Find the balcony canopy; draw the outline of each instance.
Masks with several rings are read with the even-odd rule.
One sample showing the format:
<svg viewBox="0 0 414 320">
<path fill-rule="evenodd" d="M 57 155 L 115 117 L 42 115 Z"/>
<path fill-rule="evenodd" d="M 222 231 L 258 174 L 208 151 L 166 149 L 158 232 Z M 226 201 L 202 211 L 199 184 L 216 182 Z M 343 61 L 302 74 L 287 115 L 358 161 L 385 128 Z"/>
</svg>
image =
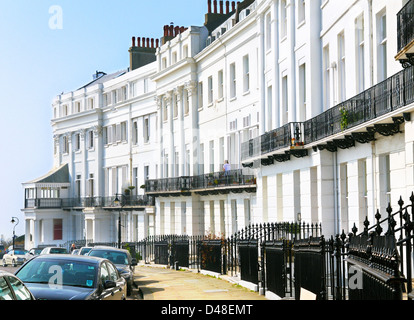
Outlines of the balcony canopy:
<svg viewBox="0 0 414 320">
<path fill-rule="evenodd" d="M 68 164 L 65 164 L 61 166 L 53 169 L 45 175 L 34 180 L 24 183 L 25 186 L 32 185 L 37 184 L 35 185 L 42 184 L 70 184 L 69 175 L 69 171 Z"/>
</svg>

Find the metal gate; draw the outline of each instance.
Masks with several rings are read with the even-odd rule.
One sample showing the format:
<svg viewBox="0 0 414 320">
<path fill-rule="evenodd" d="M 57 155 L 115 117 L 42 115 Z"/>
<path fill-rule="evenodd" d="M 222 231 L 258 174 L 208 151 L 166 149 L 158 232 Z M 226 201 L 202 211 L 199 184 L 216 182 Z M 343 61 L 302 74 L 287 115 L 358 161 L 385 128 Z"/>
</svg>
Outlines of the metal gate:
<svg viewBox="0 0 414 320">
<path fill-rule="evenodd" d="M 189 240 L 177 240 L 179 241 L 174 241 L 172 247 L 172 255 L 173 259 L 172 263 L 177 264 L 177 267 L 184 267 L 188 268 L 189 266 L 189 250 L 190 246 L 189 244 Z"/>
<path fill-rule="evenodd" d="M 222 240 L 204 240 L 199 242 L 199 253 L 200 265 L 201 269 L 222 274 Z"/>
<path fill-rule="evenodd" d="M 259 264 L 258 243 L 258 239 L 250 239 L 248 240 L 240 240 L 239 243 L 240 270 L 241 281 L 242 280 L 256 284 L 258 284 L 259 280 Z"/>
<path fill-rule="evenodd" d="M 169 248 L 168 241 L 157 241 L 155 242 L 154 243 L 154 254 L 155 258 L 154 260 L 155 264 L 159 264 L 168 265 L 169 252 Z"/>
</svg>

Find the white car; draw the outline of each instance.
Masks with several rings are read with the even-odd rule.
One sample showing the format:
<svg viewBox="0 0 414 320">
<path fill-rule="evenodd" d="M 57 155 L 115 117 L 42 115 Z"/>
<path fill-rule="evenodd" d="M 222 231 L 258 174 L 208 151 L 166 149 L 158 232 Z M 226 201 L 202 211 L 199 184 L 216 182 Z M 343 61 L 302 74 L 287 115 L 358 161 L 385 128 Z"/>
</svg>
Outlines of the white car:
<svg viewBox="0 0 414 320">
<path fill-rule="evenodd" d="M 47 247 L 43 249 L 40 254 L 42 255 L 45 254 L 66 254 L 68 253 L 66 249 L 67 248 L 55 247 Z"/>
<path fill-rule="evenodd" d="M 78 253 L 80 255 L 87 255 L 92 248 L 93 247 L 81 247 Z"/>
<path fill-rule="evenodd" d="M 5 254 L 4 255 L 2 261 L 3 262 L 3 266 L 6 267 L 7 265 L 11 265 L 14 267 L 15 267 L 22 264 L 26 261 L 26 257 L 27 251 L 25 250 L 12 250 Z"/>
</svg>

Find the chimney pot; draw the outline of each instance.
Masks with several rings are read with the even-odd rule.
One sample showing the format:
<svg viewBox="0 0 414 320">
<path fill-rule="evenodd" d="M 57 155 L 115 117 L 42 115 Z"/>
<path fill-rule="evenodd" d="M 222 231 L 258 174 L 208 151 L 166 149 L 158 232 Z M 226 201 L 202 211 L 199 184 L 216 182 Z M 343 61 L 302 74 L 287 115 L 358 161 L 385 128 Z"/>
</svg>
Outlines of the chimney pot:
<svg viewBox="0 0 414 320">
<path fill-rule="evenodd" d="M 230 2 L 228 1 L 226 1 L 226 14 L 228 14 L 230 10 L 229 8 Z"/>
<path fill-rule="evenodd" d="M 149 48 L 150 46 L 150 38 L 147 38 L 147 43 L 146 47 Z"/>
<path fill-rule="evenodd" d="M 209 15 L 211 12 L 212 6 L 211 8 L 212 2 L 211 0 L 208 0 L 208 11 Z"/>
<path fill-rule="evenodd" d="M 142 39 L 142 47 L 144 47 L 145 49 L 146 39 L 144 36 Z"/>
<path fill-rule="evenodd" d="M 220 14 L 223 14 L 223 0 L 220 0 Z"/>
<path fill-rule="evenodd" d="M 236 8 L 235 7 L 236 5 L 234 1 L 232 1 L 232 11 L 235 11 Z"/>
<path fill-rule="evenodd" d="M 141 47 L 141 38 L 139 37 L 137 37 L 137 46 L 140 47 Z"/>
<path fill-rule="evenodd" d="M 151 41 L 151 48 L 154 48 L 154 38 L 152 38 Z"/>
<path fill-rule="evenodd" d="M 174 26 L 172 25 L 170 25 L 169 30 L 169 36 L 174 37 L 173 31 L 174 33 L 173 29 L 174 31 Z"/>
<path fill-rule="evenodd" d="M 164 25 L 164 37 L 167 37 L 168 35 L 168 25 Z"/>
<path fill-rule="evenodd" d="M 214 13 L 217 13 L 217 0 L 215 0 L 213 1 L 214 9 Z"/>
<path fill-rule="evenodd" d="M 156 48 L 160 47 L 159 46 L 159 39 L 156 39 Z"/>
<path fill-rule="evenodd" d="M 134 37 L 132 37 L 132 47 L 135 47 L 135 42 L 136 38 Z"/>
</svg>

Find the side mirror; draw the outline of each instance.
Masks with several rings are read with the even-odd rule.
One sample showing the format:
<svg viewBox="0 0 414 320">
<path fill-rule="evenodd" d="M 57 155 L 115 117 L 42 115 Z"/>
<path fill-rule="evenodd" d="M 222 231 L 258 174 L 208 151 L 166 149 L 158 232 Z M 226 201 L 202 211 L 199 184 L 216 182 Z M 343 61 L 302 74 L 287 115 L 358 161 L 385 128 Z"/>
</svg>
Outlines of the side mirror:
<svg viewBox="0 0 414 320">
<path fill-rule="evenodd" d="M 131 264 L 132 266 L 136 266 L 137 264 L 137 260 L 134 258 L 131 259 Z"/>
<path fill-rule="evenodd" d="M 107 289 L 116 287 L 116 282 L 111 280 L 106 280 L 104 283 L 104 289 Z"/>
</svg>

